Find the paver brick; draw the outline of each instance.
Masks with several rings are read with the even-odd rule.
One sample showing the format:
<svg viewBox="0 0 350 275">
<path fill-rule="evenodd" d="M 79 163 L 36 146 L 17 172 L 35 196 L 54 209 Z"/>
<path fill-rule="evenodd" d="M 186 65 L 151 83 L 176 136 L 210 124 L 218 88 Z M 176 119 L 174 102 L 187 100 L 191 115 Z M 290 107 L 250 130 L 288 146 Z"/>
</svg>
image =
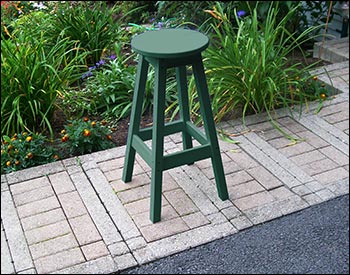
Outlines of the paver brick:
<svg viewBox="0 0 350 275">
<path fill-rule="evenodd" d="M 233 203 L 242 211 L 244 211 L 250 208 L 252 208 L 263 205 L 269 203 L 270 203 L 275 200 L 274 199 L 267 191 L 263 191 L 265 192 L 262 192 L 254 194 L 241 198 L 234 200 Z"/>
<path fill-rule="evenodd" d="M 322 200 L 319 196 L 314 193 L 310 193 L 312 194 L 308 194 L 302 197 L 310 206 L 318 204 L 322 202 Z"/>
<path fill-rule="evenodd" d="M 197 213 L 194 213 L 181 217 L 186 224 L 191 229 L 208 224 L 210 223 L 208 219 L 200 212 L 195 212 Z"/>
<path fill-rule="evenodd" d="M 102 239 L 95 225 L 89 215 L 85 215 L 77 217 L 70 219 L 69 220 L 69 224 L 70 223 L 74 233 L 80 245 L 83 245 L 91 243 L 98 241 Z"/>
<path fill-rule="evenodd" d="M 137 214 L 147 212 L 150 210 L 150 198 L 146 198 L 144 199 L 127 204 L 124 205 L 124 206 L 132 217 L 134 215 Z M 163 207 L 168 204 L 168 203 L 164 196 L 162 196 L 162 207 Z"/>
<path fill-rule="evenodd" d="M 110 183 L 115 192 L 118 192 L 131 189 L 148 184 L 150 184 L 151 180 L 149 176 L 145 173 L 144 173 L 137 175 L 133 176 L 132 181 L 126 183 L 120 179 L 119 180 L 111 181 Z"/>
<path fill-rule="evenodd" d="M 131 238 L 127 240 L 126 239 L 126 243 L 130 250 L 133 251 L 140 249 L 146 246 L 148 244 L 142 236 L 138 236 L 140 237 Z"/>
<path fill-rule="evenodd" d="M 278 200 L 282 200 L 291 196 L 295 194 L 289 190 L 291 189 L 289 189 L 284 186 L 282 186 L 275 189 L 269 190 L 269 192 L 274 198 Z"/>
<path fill-rule="evenodd" d="M 230 221 L 234 227 L 238 229 L 238 230 L 242 230 L 250 227 L 254 225 L 253 224 L 247 217 L 243 216 L 239 216 L 235 218 L 234 218 L 231 220 Z"/>
<path fill-rule="evenodd" d="M 228 221 L 226 217 L 220 212 L 216 212 L 218 213 L 214 213 L 206 216 L 206 217 L 210 222 L 210 223 L 214 225 L 219 224 L 226 223 Z"/>
<path fill-rule="evenodd" d="M 29 204 L 22 205 L 17 207 L 18 214 L 20 218 L 24 218 L 26 217 L 35 215 L 44 212 L 55 209 L 60 207 L 59 203 L 55 195 L 47 198 L 28 203 Z"/>
<path fill-rule="evenodd" d="M 28 243 L 29 245 L 45 241 L 59 236 L 66 235 L 71 232 L 71 229 L 67 221 L 68 220 L 63 220 L 56 223 L 37 228 L 30 230 L 25 231 L 25 235 Z"/>
<path fill-rule="evenodd" d="M 70 192 L 75 190 L 75 186 L 73 184 L 71 179 L 66 171 L 62 172 L 60 172 L 55 174 L 49 175 L 49 178 L 52 185 L 56 193 L 56 194 L 60 194 Z"/>
<path fill-rule="evenodd" d="M 122 158 L 118 158 L 110 160 L 103 162 L 101 162 L 98 164 L 100 168 L 103 172 L 112 171 L 116 169 L 122 168 L 124 166 L 124 162 L 125 158 L 123 156 Z"/>
<path fill-rule="evenodd" d="M 179 188 L 180 189 L 176 189 L 168 191 L 163 193 L 166 198 L 168 201 L 175 209 L 179 214 L 181 216 L 196 212 L 198 209 L 192 201 L 188 196 L 183 190 Z"/>
<path fill-rule="evenodd" d="M 282 201 L 278 201 L 279 207 L 283 214 L 284 215 L 286 215 L 300 210 L 305 208 L 309 206 L 303 199 L 296 195 L 292 195 L 294 196 L 291 196 Z"/>
<path fill-rule="evenodd" d="M 66 219 L 62 209 L 61 208 L 57 208 L 46 212 L 24 218 L 21 219 L 21 223 L 24 230 L 27 231 L 40 227 L 55 223 Z"/>
<path fill-rule="evenodd" d="M 305 139 L 306 142 L 316 148 L 321 148 L 329 145 L 326 141 L 317 135 L 310 131 L 306 131 L 298 133 L 298 135 L 301 139 Z"/>
<path fill-rule="evenodd" d="M 151 225 L 152 223 L 147 212 L 144 212 L 133 215 L 132 216 L 133 220 L 138 228 L 145 227 L 143 226 Z M 178 214 L 172 206 L 168 204 L 168 205 L 163 206 L 161 210 L 161 220 L 164 221 L 173 219 L 179 216 Z"/>
<path fill-rule="evenodd" d="M 311 176 L 330 170 L 334 169 L 338 167 L 338 164 L 327 158 L 320 160 L 309 163 L 300 167 Z"/>
<path fill-rule="evenodd" d="M 226 182 L 228 187 L 231 185 L 238 185 L 249 181 L 254 180 L 247 172 L 243 171 L 239 171 L 234 173 L 233 173 L 226 176 Z"/>
<path fill-rule="evenodd" d="M 177 234 L 181 232 L 187 231 L 189 228 L 184 221 L 180 218 L 176 218 L 171 220 L 165 221 L 160 221 L 151 225 L 140 228 L 140 230 L 143 236 L 147 242 L 150 242 L 163 238 Z"/>
<path fill-rule="evenodd" d="M 301 142 L 291 146 L 280 148 L 282 149 L 279 149 L 280 152 L 287 157 L 291 157 L 294 156 L 310 151 L 314 150 L 314 147 L 305 142 Z"/>
<path fill-rule="evenodd" d="M 79 263 L 75 265 L 71 264 L 68 268 L 61 269 L 55 272 L 51 272 L 54 274 L 111 274 L 115 273 L 119 270 L 118 269 L 116 265 L 111 256 L 107 256 L 103 257 L 92 260 L 85 262 Z"/>
<path fill-rule="evenodd" d="M 301 166 L 308 164 L 312 162 L 321 160 L 327 157 L 318 150 L 314 150 L 314 151 L 307 152 L 303 154 L 298 155 L 290 158 L 296 165 Z"/>
<path fill-rule="evenodd" d="M 231 186 L 228 187 L 229 196 L 231 200 L 233 200 L 247 196 L 253 194 L 266 190 L 256 181 L 254 180 L 237 185 Z"/>
<path fill-rule="evenodd" d="M 51 239 L 38 243 L 30 245 L 29 248 L 31 252 L 33 259 L 35 260 L 39 258 L 58 253 L 59 252 L 73 248 L 78 247 L 78 244 L 73 234 L 72 233 L 68 233 L 68 234 Z"/>
<path fill-rule="evenodd" d="M 258 166 L 259 164 L 251 157 L 248 154 L 241 150 L 238 150 L 233 152 L 231 151 L 225 152 L 225 154 L 226 154 L 243 169 L 247 169 Z"/>
<path fill-rule="evenodd" d="M 283 185 L 281 181 L 279 180 L 263 167 L 261 166 L 257 166 L 259 167 L 255 167 L 248 170 L 246 171 L 256 180 L 267 190 L 269 190 Z"/>
<path fill-rule="evenodd" d="M 67 250 L 54 254 L 49 255 L 35 260 L 34 261 L 37 271 L 40 274 L 47 274 L 51 272 L 55 271 L 71 266 L 81 263 L 85 261 L 84 257 L 80 249 L 78 248 L 72 248 L 74 249 Z"/>
<path fill-rule="evenodd" d="M 274 202 L 267 204 L 253 208 L 251 208 L 246 211 L 245 210 L 245 214 L 249 219 L 249 220 L 253 222 L 253 224 L 259 224 L 279 217 L 283 215 L 279 207 L 278 203 Z"/>
<path fill-rule="evenodd" d="M 84 244 L 81 248 L 84 255 L 87 261 L 91 260 L 105 256 L 109 254 L 109 252 L 104 242 L 103 241 L 99 241 L 97 242 L 92 243 L 85 245 Z"/>
<path fill-rule="evenodd" d="M 326 156 L 331 159 L 335 162 L 340 165 L 347 165 L 349 164 L 349 160 L 348 156 L 343 153 L 337 149 L 331 146 L 330 146 L 320 149 L 320 152 Z"/>
<path fill-rule="evenodd" d="M 130 251 L 128 247 L 125 242 L 121 241 L 122 242 L 119 242 L 112 244 L 108 246 L 108 250 L 109 250 L 112 257 L 123 255 L 129 253 Z"/>
<path fill-rule="evenodd" d="M 41 177 L 35 179 L 29 180 L 22 182 L 14 184 L 10 186 L 11 192 L 14 195 L 21 193 L 27 192 L 32 190 L 36 190 L 38 188 L 51 185 L 47 177 Z"/>
<path fill-rule="evenodd" d="M 51 186 L 45 186 L 27 192 L 18 194 L 13 196 L 14 201 L 17 207 L 28 203 L 47 198 L 55 195 Z"/>
<path fill-rule="evenodd" d="M 336 197 L 336 195 L 328 189 L 323 189 L 321 190 L 316 192 L 317 195 L 324 201 L 326 201 L 335 197 Z"/>
<path fill-rule="evenodd" d="M 162 190 L 163 192 L 168 191 L 179 188 L 179 186 L 173 178 L 168 172 L 163 172 L 163 177 Z"/>
<path fill-rule="evenodd" d="M 221 211 L 225 216 L 226 218 L 230 220 L 241 215 L 242 215 L 242 213 L 238 208 L 234 206 L 230 206 L 230 207 L 223 209 Z"/>
<path fill-rule="evenodd" d="M 338 167 L 338 168 L 328 171 L 318 174 L 314 175 L 313 178 L 319 182 L 325 185 L 329 184 L 335 181 L 343 179 L 349 177 L 349 175 L 348 171 L 341 167 Z"/>
<path fill-rule="evenodd" d="M 71 218 L 83 215 L 87 213 L 87 210 L 78 192 L 77 191 L 73 191 L 73 192 L 66 193 L 58 195 L 58 197 L 64 211 L 68 218 Z"/>
<path fill-rule="evenodd" d="M 1 274 L 10 274 L 15 273 L 15 271 L 12 258 L 9 249 L 8 244 L 2 225 L 1 226 Z"/>
<path fill-rule="evenodd" d="M 145 185 L 131 189 L 125 191 L 119 192 L 117 194 L 120 200 L 123 204 L 125 204 L 142 199 L 150 196 L 150 184 L 146 185 Z"/>
<path fill-rule="evenodd" d="M 119 270 L 123 270 L 137 265 L 137 263 L 135 259 L 131 253 L 130 253 L 114 257 L 114 260 L 117 265 L 117 266 Z"/>
</svg>

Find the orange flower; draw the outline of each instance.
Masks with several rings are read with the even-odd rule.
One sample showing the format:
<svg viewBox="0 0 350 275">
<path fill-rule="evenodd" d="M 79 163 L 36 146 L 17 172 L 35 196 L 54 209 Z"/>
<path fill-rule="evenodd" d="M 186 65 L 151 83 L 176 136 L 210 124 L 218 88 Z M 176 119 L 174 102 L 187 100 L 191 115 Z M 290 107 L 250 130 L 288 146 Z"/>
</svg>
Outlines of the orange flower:
<svg viewBox="0 0 350 275">
<path fill-rule="evenodd" d="M 320 95 L 321 99 L 324 99 L 322 100 L 326 99 L 327 95 L 323 93 L 321 94 Z"/>
<path fill-rule="evenodd" d="M 31 137 L 33 136 L 28 136 L 27 138 L 26 136 L 26 141 L 31 142 L 33 138 Z"/>
<path fill-rule="evenodd" d="M 20 165 L 20 161 L 18 160 L 16 160 L 15 163 L 16 166 L 19 166 Z"/>
<path fill-rule="evenodd" d="M 91 131 L 87 129 L 84 129 L 83 134 L 85 137 L 89 137 L 91 135 Z"/>
<path fill-rule="evenodd" d="M 108 135 L 105 137 L 109 140 L 112 140 L 112 135 Z"/>
<path fill-rule="evenodd" d="M 68 141 L 69 137 L 67 134 L 65 135 L 61 138 L 61 141 L 64 142 Z"/>
<path fill-rule="evenodd" d="M 96 122 L 94 120 L 92 123 L 91 121 L 91 126 L 94 127 L 96 126 Z"/>
<path fill-rule="evenodd" d="M 316 81 L 318 78 L 317 76 L 314 76 L 313 79 L 314 80 Z"/>
<path fill-rule="evenodd" d="M 88 117 L 84 117 L 83 120 L 85 122 L 89 121 L 89 118 Z"/>
<path fill-rule="evenodd" d="M 57 160 L 60 158 L 57 154 L 52 157 Z"/>
<path fill-rule="evenodd" d="M 30 152 L 25 156 L 29 159 L 32 159 L 34 155 L 32 154 L 34 153 Z"/>
<path fill-rule="evenodd" d="M 106 120 L 102 120 L 101 123 L 104 127 L 107 123 L 107 121 Z"/>
</svg>

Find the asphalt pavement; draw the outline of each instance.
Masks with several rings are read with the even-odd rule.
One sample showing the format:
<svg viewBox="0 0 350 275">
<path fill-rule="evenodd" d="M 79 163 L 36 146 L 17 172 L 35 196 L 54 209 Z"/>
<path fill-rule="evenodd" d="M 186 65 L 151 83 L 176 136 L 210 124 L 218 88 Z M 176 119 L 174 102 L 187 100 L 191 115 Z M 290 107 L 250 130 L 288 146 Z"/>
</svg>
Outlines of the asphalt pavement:
<svg viewBox="0 0 350 275">
<path fill-rule="evenodd" d="M 242 231 L 238 233 L 186 251 L 159 260 L 142 266 L 124 271 L 120 274 L 258 274 L 349 274 L 349 195 L 345 195 L 280 218 Z"/>
</svg>

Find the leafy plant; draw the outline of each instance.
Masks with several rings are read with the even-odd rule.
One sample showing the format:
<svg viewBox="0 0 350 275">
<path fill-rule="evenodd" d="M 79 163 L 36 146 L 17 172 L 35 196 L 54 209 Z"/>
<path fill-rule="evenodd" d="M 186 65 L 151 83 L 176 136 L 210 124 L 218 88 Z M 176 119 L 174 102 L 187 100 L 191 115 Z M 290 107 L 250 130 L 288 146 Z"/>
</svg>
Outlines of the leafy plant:
<svg viewBox="0 0 350 275">
<path fill-rule="evenodd" d="M 157 1 L 157 9 L 158 7 L 157 16 L 158 21 L 162 18 L 176 18 L 184 21 L 185 22 L 191 22 L 197 25 L 202 24 L 208 17 L 204 10 L 208 9 L 215 5 L 215 1 Z"/>
<path fill-rule="evenodd" d="M 114 147 L 114 143 L 112 141 L 112 133 L 105 125 L 105 121 L 100 122 L 92 121 L 87 117 L 82 118 L 84 119 L 80 119 L 69 121 L 69 124 L 65 126 L 61 133 L 61 142 L 62 148 L 66 151 L 71 155 L 76 155 L 90 153 L 97 151 L 103 150 Z"/>
<path fill-rule="evenodd" d="M 138 24 L 147 23 L 148 19 L 153 16 L 157 9 L 156 6 L 157 1 L 114 1 L 118 11 L 121 17 L 121 19 L 124 23 L 128 22 L 132 22 Z"/>
<path fill-rule="evenodd" d="M 86 61 L 86 66 L 92 66 L 101 59 L 106 50 L 112 46 L 115 41 L 117 41 L 120 34 L 120 26 L 114 18 L 118 6 L 108 7 L 106 1 L 76 1 L 76 3 L 71 3 L 69 0 L 64 2 L 58 2 L 55 11 L 55 19 L 52 24 L 52 31 L 50 35 L 50 40 L 64 39 L 66 38 L 72 41 L 78 41 L 81 49 L 87 52 Z"/>
<path fill-rule="evenodd" d="M 273 118 L 273 112 L 276 108 L 300 105 L 305 101 L 317 99 L 318 95 L 304 84 L 312 77 L 308 72 L 310 66 L 299 69 L 298 64 L 287 66 L 287 56 L 295 49 L 300 49 L 300 44 L 312 38 L 311 34 L 317 27 L 310 27 L 296 38 L 287 30 L 286 25 L 298 7 L 294 7 L 282 20 L 277 21 L 279 9 L 278 2 L 271 2 L 264 25 L 260 24 L 256 9 L 250 12 L 252 16 L 239 17 L 235 9 L 233 14 L 224 12 L 219 2 L 212 11 L 215 16 L 216 22 L 211 24 L 213 32 L 211 45 L 204 53 L 204 60 L 212 104 L 213 111 L 216 121 L 220 121 L 228 114 L 236 109 L 240 109 L 244 120 L 245 114 L 260 113 L 266 111 L 271 121 L 275 125 Z M 192 79 L 189 86 L 191 97 L 190 101 L 192 114 L 198 117 L 199 105 L 193 79 Z M 230 23 L 235 19 L 235 24 Z"/>
<path fill-rule="evenodd" d="M 87 114 L 91 114 L 102 113 L 103 116 L 111 116 L 117 120 L 125 117 L 129 115 L 131 111 L 135 82 L 136 72 L 136 68 L 133 64 L 137 59 L 134 53 L 127 57 L 121 52 L 121 48 L 119 44 L 115 44 L 114 54 L 109 58 L 100 60 L 97 64 L 101 64 L 89 68 L 89 71 L 83 74 L 84 83 L 80 89 L 66 92 L 62 102 L 65 107 L 64 110 L 69 112 L 68 116 L 72 115 L 77 116 Z M 150 109 L 153 103 L 153 95 L 154 69 L 150 67 L 148 73 L 143 104 L 143 113 Z M 175 89 L 176 81 L 173 75 L 169 72 L 167 80 L 167 103 L 176 100 Z"/>
<path fill-rule="evenodd" d="M 58 40 L 52 48 L 46 48 L 46 39 L 44 35 L 28 36 L 26 31 L 16 29 L 9 39 L 1 39 L 1 133 L 8 135 L 24 131 L 38 132 L 48 130 L 53 135 L 50 119 L 51 119 L 55 106 L 56 96 L 78 79 L 79 64 L 84 55 L 77 50 L 75 43 L 66 39 Z M 70 54 L 73 58 L 68 61 L 66 57 Z"/>
<path fill-rule="evenodd" d="M 37 134 L 24 132 L 23 133 L 15 134 L 11 137 L 7 136 L 6 135 L 2 136 L 1 151 L 1 173 L 7 173 L 51 162 L 56 161 L 59 157 L 55 150 L 54 150 L 52 146 L 47 146 L 48 142 L 47 138 L 41 134 Z"/>
</svg>

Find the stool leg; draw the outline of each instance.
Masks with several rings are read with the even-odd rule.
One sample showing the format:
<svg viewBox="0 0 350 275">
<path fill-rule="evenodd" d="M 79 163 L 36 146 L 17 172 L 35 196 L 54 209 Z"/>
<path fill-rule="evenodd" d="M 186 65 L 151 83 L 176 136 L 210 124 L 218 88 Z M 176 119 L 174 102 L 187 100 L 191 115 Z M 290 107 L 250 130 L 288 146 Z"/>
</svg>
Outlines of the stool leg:
<svg viewBox="0 0 350 275">
<path fill-rule="evenodd" d="M 178 97 L 180 112 L 180 116 L 184 124 L 183 126 L 185 130 L 186 128 L 186 123 L 191 120 L 190 119 L 189 105 L 188 96 L 188 90 L 187 83 L 186 68 L 185 66 L 181 66 L 176 68 L 176 74 L 178 89 Z M 192 139 L 191 135 L 186 132 L 188 131 L 182 131 L 183 148 L 184 150 L 189 149 L 193 147 Z"/>
<path fill-rule="evenodd" d="M 164 118 L 166 83 L 166 67 L 162 66 L 162 63 L 158 60 L 154 65 L 155 69 L 154 96 L 154 104 L 152 136 L 152 164 L 151 187 L 151 193 L 150 218 L 153 223 L 160 221 L 161 217 L 162 184 L 163 164 L 164 136 Z"/>
<path fill-rule="evenodd" d="M 130 117 L 130 121 L 128 134 L 124 165 L 122 180 L 125 182 L 130 182 L 132 178 L 133 171 L 136 151 L 132 146 L 133 135 L 138 133 L 141 119 L 142 112 L 142 108 L 147 77 L 149 64 L 142 55 L 139 55 L 139 61 L 137 69 L 137 73 L 135 81 L 134 96 L 132 104 L 132 109 Z"/>
<path fill-rule="evenodd" d="M 206 134 L 209 140 L 211 147 L 211 158 L 219 197 L 223 200 L 228 199 L 228 194 L 224 172 L 222 162 L 219 146 L 217 138 L 216 130 L 211 107 L 209 94 L 206 82 L 206 78 L 202 61 L 201 55 L 199 55 L 198 60 L 193 63 L 193 72 L 195 79 L 197 89 L 200 102 L 200 108 L 204 124 Z"/>
</svg>

